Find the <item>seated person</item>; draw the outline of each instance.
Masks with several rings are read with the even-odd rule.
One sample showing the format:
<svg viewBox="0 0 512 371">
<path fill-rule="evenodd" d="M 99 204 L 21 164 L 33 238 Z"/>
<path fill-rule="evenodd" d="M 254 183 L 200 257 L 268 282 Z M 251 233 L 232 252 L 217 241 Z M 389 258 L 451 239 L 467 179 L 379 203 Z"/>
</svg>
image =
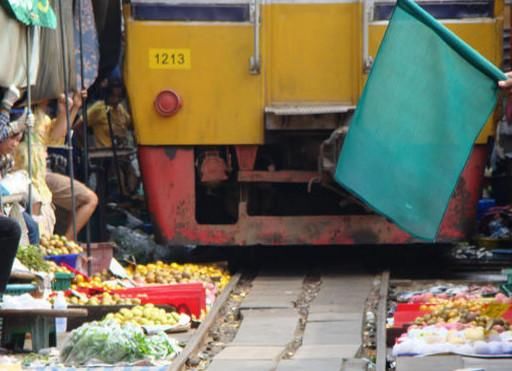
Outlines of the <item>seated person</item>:
<svg viewBox="0 0 512 371">
<path fill-rule="evenodd" d="M 65 175 L 48 171 L 45 178 L 46 183 L 52 194 L 52 200 L 54 205 L 65 210 L 67 213 L 66 229 L 64 235 L 70 240 L 74 240 L 73 229 L 72 206 L 71 181 L 70 177 Z M 86 225 L 94 212 L 98 203 L 98 199 L 95 193 L 82 183 L 74 179 L 73 184 L 75 199 L 75 222 L 77 234 Z M 65 118 L 55 120 L 52 126 L 51 135 L 47 144 L 52 144 L 63 145 L 67 130 L 67 122 Z M 82 99 L 86 93 L 74 93 L 73 100 L 68 102 L 68 106 L 70 110 L 70 118 L 73 123 L 82 105 Z M 62 116 L 65 111 L 65 98 L 62 94 L 58 101 L 58 106 L 57 117 Z"/>
<path fill-rule="evenodd" d="M 7 285 L 14 260 L 17 250 L 21 235 L 21 230 L 19 225 L 16 221 L 4 216 L 0 216 L 0 247 L 2 254 L 2 258 L 0 261 L 0 294 L 4 292 Z"/>
<path fill-rule="evenodd" d="M 0 262 L 0 293 L 4 292 L 9 278 L 21 235 L 21 229 L 17 222 L 4 216 L 0 216 L 0 247 L 2 255 Z M 19 122 L 11 125 L 10 116 L 10 111 L 13 105 L 19 99 L 19 91 L 14 87 L 10 87 L 5 93 L 0 105 L 0 141 L 7 139 L 13 132 L 23 130 L 24 123 Z"/>
<path fill-rule="evenodd" d="M 74 240 L 73 232 L 72 207 L 71 182 L 70 177 L 58 173 L 48 172 L 46 176 L 46 182 L 52 193 L 54 205 L 61 208 L 68 212 L 65 235 L 70 240 Z M 98 199 L 95 193 L 81 182 L 73 179 L 73 184 L 75 199 L 75 218 L 76 232 L 78 233 L 82 230 L 89 220 L 94 212 L 98 203 Z"/>
<path fill-rule="evenodd" d="M 24 194 L 28 193 L 29 182 L 28 174 L 23 171 L 13 172 L 14 162 L 13 154 L 22 139 L 23 133 L 14 133 L 8 138 L 0 142 L 0 191 L 2 195 L 19 193 Z M 23 209 L 22 213 L 28 232 L 28 239 L 31 244 L 39 244 L 39 229 L 37 224 L 30 214 Z M 32 196 L 33 201 L 37 201 L 37 197 L 34 193 Z M 24 200 L 25 204 L 28 204 L 28 194 Z M 5 184 L 7 182 L 11 183 L 9 187 Z"/>
<path fill-rule="evenodd" d="M 66 105 L 64 93 L 59 97 L 58 104 L 57 117 L 52 120 L 46 112 L 48 102 L 43 102 L 36 107 L 35 114 L 35 122 L 31 137 L 32 151 L 32 165 L 33 169 L 32 180 L 34 187 L 41 196 L 40 208 L 35 213 L 35 218 L 38 222 L 43 235 L 52 235 L 55 225 L 55 213 L 52 204 L 71 210 L 70 178 L 65 176 L 48 172 L 46 162 L 48 145 L 63 145 L 67 130 Z M 75 180 L 74 185 L 77 198 L 77 232 L 83 227 L 96 207 L 97 201 L 96 195 L 81 183 Z M 17 151 L 16 165 L 23 169 L 28 169 L 27 150 L 24 141 Z M 74 121 L 81 105 L 81 93 L 75 93 L 74 98 L 67 103 L 70 108 L 70 121 Z M 69 217 L 68 227 L 65 234 L 67 238 L 74 239 L 72 221 Z"/>
<path fill-rule="evenodd" d="M 114 142 L 117 148 L 134 148 L 135 145 L 132 133 L 132 123 L 130 115 L 127 111 L 122 103 L 124 96 L 124 88 L 120 81 L 110 81 L 106 87 L 104 99 L 97 101 L 87 109 L 88 124 L 92 129 L 96 148 L 112 148 L 112 141 L 110 129 L 111 124 Z M 131 196 L 136 192 L 140 182 L 140 173 L 137 160 L 135 155 L 128 157 L 119 158 L 117 166 L 120 168 L 118 173 L 121 190 L 124 196 Z M 114 173 L 113 168 L 106 171 Z M 110 124 L 109 119 L 108 112 L 110 112 Z"/>
<path fill-rule="evenodd" d="M 131 128 L 131 117 L 121 102 L 124 97 L 124 90 L 122 84 L 113 82 L 108 85 L 106 89 L 106 96 L 104 100 L 100 100 L 96 102 L 87 110 L 88 124 L 93 130 L 95 141 L 95 147 L 100 148 L 112 148 L 112 143 L 110 133 L 109 122 L 107 112 L 110 112 L 112 129 L 115 140 L 118 147 L 124 147 L 131 146 L 129 132 Z"/>
</svg>

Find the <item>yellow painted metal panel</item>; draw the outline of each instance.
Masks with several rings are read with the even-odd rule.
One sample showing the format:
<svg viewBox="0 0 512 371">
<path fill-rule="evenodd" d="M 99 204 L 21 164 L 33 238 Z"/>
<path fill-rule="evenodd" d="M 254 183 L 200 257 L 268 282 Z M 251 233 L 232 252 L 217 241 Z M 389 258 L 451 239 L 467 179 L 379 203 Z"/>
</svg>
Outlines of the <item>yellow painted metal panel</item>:
<svg viewBox="0 0 512 371">
<path fill-rule="evenodd" d="M 361 44 L 362 20 L 360 3 L 345 3 L 343 4 L 277 4 L 265 5 L 263 13 L 263 23 L 264 63 L 267 67 L 267 104 L 287 102 L 336 102 L 352 104 L 358 99 L 362 72 L 362 48 Z"/>
<path fill-rule="evenodd" d="M 503 45 L 502 38 L 503 22 L 501 18 L 492 20 L 490 19 L 474 19 L 467 21 L 451 21 L 443 22 L 446 26 L 459 36 L 497 66 L 501 66 L 502 61 Z M 385 31 L 387 22 L 378 22 L 370 26 L 369 43 L 370 55 L 375 56 Z M 492 116 L 478 137 L 476 143 L 487 143 L 488 137 L 494 135 L 494 124 L 495 120 Z M 465 109 L 462 105 L 460 109 Z M 415 93 L 412 89 L 411 94 Z"/>
<path fill-rule="evenodd" d="M 213 144 L 263 144 L 263 75 L 250 75 L 249 70 L 249 59 L 252 53 L 252 25 L 245 23 L 203 23 L 149 22 L 136 21 L 127 18 L 127 53 L 125 65 L 126 79 L 138 142 L 144 145 L 190 145 Z M 173 89 L 183 98 L 183 108 L 172 117 L 163 118 L 154 111 L 154 99 L 162 89 Z M 156 67 L 155 52 L 165 53 L 175 53 L 177 63 L 179 53 L 185 53 L 183 62 L 187 68 L 173 69 Z"/>
</svg>

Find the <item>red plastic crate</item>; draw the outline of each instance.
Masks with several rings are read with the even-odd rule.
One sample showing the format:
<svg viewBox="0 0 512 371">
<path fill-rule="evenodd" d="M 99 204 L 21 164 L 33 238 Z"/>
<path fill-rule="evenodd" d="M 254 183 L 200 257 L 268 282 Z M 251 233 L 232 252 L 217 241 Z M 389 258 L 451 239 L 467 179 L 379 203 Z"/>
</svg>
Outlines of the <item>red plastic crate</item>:
<svg viewBox="0 0 512 371">
<path fill-rule="evenodd" d="M 113 290 L 113 292 L 118 293 L 130 293 L 134 294 L 151 292 L 156 293 L 181 292 L 184 291 L 194 291 L 204 289 L 202 283 L 182 283 L 178 284 L 152 285 L 122 289 L 117 290 Z"/>
<path fill-rule="evenodd" d="M 172 305 L 181 313 L 185 313 L 199 317 L 201 314 L 201 310 L 206 309 L 206 293 L 202 284 L 198 283 L 191 283 L 187 284 L 163 285 L 154 286 L 131 288 L 113 291 L 123 297 L 137 297 L 141 299 L 142 304 L 151 303 L 157 305 Z"/>
</svg>

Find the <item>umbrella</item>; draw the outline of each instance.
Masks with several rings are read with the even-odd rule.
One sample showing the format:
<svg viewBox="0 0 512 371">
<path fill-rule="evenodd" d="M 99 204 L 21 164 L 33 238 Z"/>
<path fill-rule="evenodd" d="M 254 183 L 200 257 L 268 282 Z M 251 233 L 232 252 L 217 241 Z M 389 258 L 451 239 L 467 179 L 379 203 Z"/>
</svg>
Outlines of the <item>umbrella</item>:
<svg viewBox="0 0 512 371">
<path fill-rule="evenodd" d="M 38 26 L 56 29 L 56 17 L 49 0 L 2 0 L 1 4 L 9 11 L 10 11 L 15 18 L 22 23 L 28 26 Z"/>
</svg>

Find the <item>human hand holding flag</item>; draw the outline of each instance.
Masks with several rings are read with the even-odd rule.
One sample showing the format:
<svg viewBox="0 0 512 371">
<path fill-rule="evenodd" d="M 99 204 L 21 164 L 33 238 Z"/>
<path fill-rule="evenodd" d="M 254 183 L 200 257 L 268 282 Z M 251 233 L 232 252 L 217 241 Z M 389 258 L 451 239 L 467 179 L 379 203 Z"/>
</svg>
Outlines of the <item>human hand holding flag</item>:
<svg viewBox="0 0 512 371">
<path fill-rule="evenodd" d="M 498 86 L 504 91 L 508 94 L 512 94 L 512 72 L 508 72 L 507 74 L 506 72 L 507 79 L 498 82 Z"/>
</svg>

